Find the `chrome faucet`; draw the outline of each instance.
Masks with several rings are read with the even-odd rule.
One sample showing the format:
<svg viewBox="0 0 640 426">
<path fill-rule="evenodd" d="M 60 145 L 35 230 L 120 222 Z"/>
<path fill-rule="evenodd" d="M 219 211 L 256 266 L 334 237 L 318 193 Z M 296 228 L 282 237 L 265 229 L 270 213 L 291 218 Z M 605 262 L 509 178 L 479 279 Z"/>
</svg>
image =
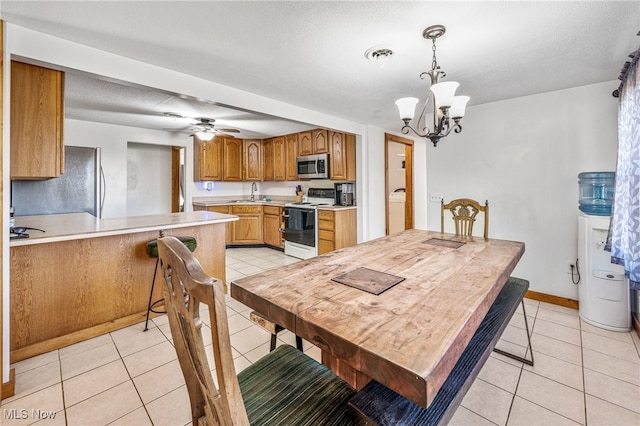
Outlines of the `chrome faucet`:
<svg viewBox="0 0 640 426">
<path fill-rule="evenodd" d="M 255 182 L 252 182 L 251 190 L 250 201 L 255 201 L 254 195 L 254 191 L 257 191 L 257 186 Z"/>
</svg>

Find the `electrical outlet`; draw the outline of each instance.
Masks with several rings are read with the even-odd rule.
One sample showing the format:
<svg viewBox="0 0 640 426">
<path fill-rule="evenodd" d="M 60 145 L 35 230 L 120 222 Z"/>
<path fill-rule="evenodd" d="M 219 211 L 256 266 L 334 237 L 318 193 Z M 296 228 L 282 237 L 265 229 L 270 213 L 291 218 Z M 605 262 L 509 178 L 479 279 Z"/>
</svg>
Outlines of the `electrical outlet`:
<svg viewBox="0 0 640 426">
<path fill-rule="evenodd" d="M 575 262 L 569 261 L 567 263 L 566 269 L 566 273 L 569 274 L 575 273 L 577 272 L 575 269 Z"/>
<path fill-rule="evenodd" d="M 443 198 L 443 193 L 433 193 L 433 191 L 430 195 L 430 202 L 441 202 Z"/>
</svg>

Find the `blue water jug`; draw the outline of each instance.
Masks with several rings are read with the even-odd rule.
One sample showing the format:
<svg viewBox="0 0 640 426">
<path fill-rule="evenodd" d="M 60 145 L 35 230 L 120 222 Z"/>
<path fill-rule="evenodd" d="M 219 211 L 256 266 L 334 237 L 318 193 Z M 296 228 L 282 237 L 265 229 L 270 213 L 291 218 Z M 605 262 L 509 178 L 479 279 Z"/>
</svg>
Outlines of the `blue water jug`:
<svg viewBox="0 0 640 426">
<path fill-rule="evenodd" d="M 579 209 L 583 212 L 589 215 L 604 216 L 610 216 L 615 190 L 615 172 L 584 172 L 578 174 L 579 182 Z"/>
</svg>

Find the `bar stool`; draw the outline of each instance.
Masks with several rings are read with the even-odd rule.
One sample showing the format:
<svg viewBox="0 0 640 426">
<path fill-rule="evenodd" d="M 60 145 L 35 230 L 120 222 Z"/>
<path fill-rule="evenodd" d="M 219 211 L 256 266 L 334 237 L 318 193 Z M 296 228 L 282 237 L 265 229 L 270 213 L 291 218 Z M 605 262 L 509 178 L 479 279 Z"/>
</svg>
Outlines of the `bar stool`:
<svg viewBox="0 0 640 426">
<path fill-rule="evenodd" d="M 152 258 L 156 258 L 156 263 L 155 265 L 153 279 L 148 302 L 148 307 L 146 315 L 145 327 L 143 331 L 147 331 L 150 312 L 157 313 L 166 313 L 166 310 L 156 310 L 155 306 L 164 302 L 164 298 L 152 302 L 153 293 L 159 264 L 159 258 L 158 254 L 157 239 L 147 242 L 146 249 L 147 255 Z M 190 236 L 177 236 L 176 238 L 180 240 L 192 253 L 197 248 L 197 242 L 195 238 Z M 165 236 L 164 232 L 162 229 L 159 233 L 159 237 L 161 238 Z"/>
</svg>

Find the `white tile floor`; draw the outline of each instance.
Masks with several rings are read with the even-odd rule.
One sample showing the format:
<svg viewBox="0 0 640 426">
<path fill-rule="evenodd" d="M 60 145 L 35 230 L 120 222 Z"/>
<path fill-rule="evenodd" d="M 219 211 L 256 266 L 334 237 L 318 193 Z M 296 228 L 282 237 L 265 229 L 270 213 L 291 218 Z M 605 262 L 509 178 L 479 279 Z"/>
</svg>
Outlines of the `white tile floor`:
<svg viewBox="0 0 640 426">
<path fill-rule="evenodd" d="M 525 299 L 527 317 L 533 330 L 532 340 L 535 353 L 535 367 L 530 367 L 494 353 L 489 359 L 457 411 L 451 423 L 458 425 L 557 425 L 572 424 L 595 425 L 640 425 L 640 340 L 635 333 L 615 333 L 591 326 L 580 320 L 575 310 Z M 139 324 L 58 350 L 16 363 L 16 395 L 2 402 L 0 424 L 5 425 L 23 424 L 56 425 L 187 425 L 190 421 L 188 397 L 172 343 L 166 316 L 154 318 L 149 331 L 143 332 L 143 325 Z M 268 352 L 269 334 L 248 320 L 249 308 L 229 298 L 227 304 L 236 369 L 241 370 Z M 229 280 L 297 261 L 279 252 L 265 248 L 227 249 L 227 276 Z M 521 354 L 525 352 L 524 315 L 518 310 L 498 346 Z M 320 351 L 305 341 L 305 352 L 319 360 Z M 280 340 L 295 345 L 292 333 L 280 333 Z"/>
</svg>

